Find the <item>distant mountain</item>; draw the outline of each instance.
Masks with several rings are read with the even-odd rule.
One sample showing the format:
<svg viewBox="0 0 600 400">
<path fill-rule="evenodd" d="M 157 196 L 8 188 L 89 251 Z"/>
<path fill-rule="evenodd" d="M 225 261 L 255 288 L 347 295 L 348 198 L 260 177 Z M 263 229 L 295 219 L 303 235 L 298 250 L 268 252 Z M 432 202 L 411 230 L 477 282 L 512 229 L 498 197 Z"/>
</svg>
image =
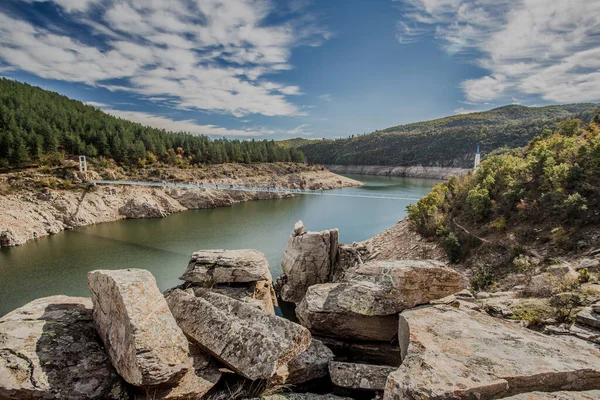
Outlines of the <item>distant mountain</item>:
<svg viewBox="0 0 600 400">
<path fill-rule="evenodd" d="M 554 129 L 559 121 L 572 117 L 588 122 L 597 114 L 599 104 L 586 103 L 540 107 L 530 107 L 515 105 L 505 106 L 488 111 L 452 116 L 429 121 L 396 126 L 368 134 L 343 139 L 310 141 L 302 144 L 298 147 L 305 155 L 308 162 L 320 164 L 355 165 L 397 165 L 402 166 L 419 165 L 449 167 L 471 167 L 477 144 L 484 155 L 503 147 L 513 148 L 525 146 L 530 139 L 548 129 Z"/>
</svg>

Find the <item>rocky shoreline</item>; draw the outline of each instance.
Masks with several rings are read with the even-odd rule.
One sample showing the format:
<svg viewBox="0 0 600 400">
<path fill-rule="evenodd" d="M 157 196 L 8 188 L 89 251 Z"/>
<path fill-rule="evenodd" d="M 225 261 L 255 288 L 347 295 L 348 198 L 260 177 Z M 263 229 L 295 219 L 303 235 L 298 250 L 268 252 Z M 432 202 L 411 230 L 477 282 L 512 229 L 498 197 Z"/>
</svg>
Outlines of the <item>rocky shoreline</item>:
<svg viewBox="0 0 600 400">
<path fill-rule="evenodd" d="M 261 192 L 240 192 L 203 189 L 194 190 L 190 189 L 108 186 L 87 187 L 82 186 L 69 190 L 47 188 L 23 191 L 12 194 L 0 195 L 0 248 L 21 245 L 30 240 L 57 233 L 67 229 L 123 219 L 152 218 L 159 218 L 187 210 L 223 207 L 246 201 L 292 197 L 288 194 Z M 222 185 L 243 185 L 268 186 L 273 185 L 287 188 L 326 189 L 360 186 L 360 182 L 334 174 L 322 168 L 278 163 L 273 165 L 265 164 L 260 166 L 226 165 L 219 172 L 208 175 L 203 171 L 191 170 L 175 171 L 179 180 L 185 182 L 194 181 Z M 89 171 L 87 179 L 100 179 L 101 175 Z M 23 179 L 22 177 L 5 175 L 0 180 Z M 73 172 L 73 180 L 81 182 L 83 177 Z M 47 180 L 45 176 L 35 176 L 36 181 Z M 139 180 L 147 180 L 147 177 L 139 177 Z"/>
<path fill-rule="evenodd" d="M 275 315 L 273 307 L 277 304 L 268 262 L 262 253 L 254 250 L 202 250 L 193 254 L 180 279 L 184 283 L 161 294 L 151 273 L 140 269 L 97 270 L 87 273 L 91 298 L 54 296 L 36 300 L 0 318 L 0 399 L 202 399 L 207 400 L 266 399 L 270 400 L 437 399 L 587 400 L 600 398 L 600 350 L 594 340 L 540 334 L 513 322 L 490 316 L 468 289 L 465 277 L 439 260 L 371 260 L 365 244 L 340 245 L 337 229 L 310 233 L 299 220 L 291 233 L 282 263 L 283 274 L 274 285 L 282 298 L 295 304 L 298 323 Z M 590 331 L 600 327 L 600 302 L 584 310 L 576 322 Z"/>
<path fill-rule="evenodd" d="M 342 174 L 373 175 L 376 176 L 402 177 L 428 179 L 444 180 L 449 178 L 454 175 L 462 175 L 471 169 L 439 167 L 431 166 L 386 166 L 364 165 L 325 165 L 323 166 L 333 173 Z"/>
</svg>

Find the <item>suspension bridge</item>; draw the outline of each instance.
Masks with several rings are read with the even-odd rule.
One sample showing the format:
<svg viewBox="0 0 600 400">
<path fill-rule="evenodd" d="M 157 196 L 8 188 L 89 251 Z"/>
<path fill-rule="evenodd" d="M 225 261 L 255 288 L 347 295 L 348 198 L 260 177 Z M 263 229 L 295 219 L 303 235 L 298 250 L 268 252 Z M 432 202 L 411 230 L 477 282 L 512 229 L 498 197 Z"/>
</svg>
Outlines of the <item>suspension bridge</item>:
<svg viewBox="0 0 600 400">
<path fill-rule="evenodd" d="M 306 195 L 330 196 L 341 197 L 364 198 L 375 199 L 399 200 L 410 201 L 418 201 L 420 197 L 410 196 L 400 196 L 371 194 L 349 193 L 343 193 L 336 191 L 282 188 L 278 187 L 261 187 L 234 185 L 224 185 L 197 183 L 180 183 L 158 182 L 125 181 L 123 180 L 92 180 L 88 184 L 97 185 L 120 185 L 141 186 L 171 188 L 194 189 L 205 189 L 233 191 L 252 192 L 261 192 Z"/>
</svg>

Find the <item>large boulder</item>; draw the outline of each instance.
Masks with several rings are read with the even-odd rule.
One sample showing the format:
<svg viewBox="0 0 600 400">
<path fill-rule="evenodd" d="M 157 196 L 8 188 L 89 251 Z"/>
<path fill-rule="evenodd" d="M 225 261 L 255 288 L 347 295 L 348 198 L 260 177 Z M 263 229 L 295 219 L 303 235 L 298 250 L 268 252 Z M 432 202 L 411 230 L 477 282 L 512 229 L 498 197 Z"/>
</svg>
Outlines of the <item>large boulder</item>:
<svg viewBox="0 0 600 400">
<path fill-rule="evenodd" d="M 185 334 L 207 351 L 240 375 L 252 380 L 261 379 L 286 380 L 288 373 L 288 363 L 308 348 L 311 341 L 310 332 L 303 327 L 288 320 L 267 314 L 243 302 L 209 291 L 184 291 L 176 289 L 167 294 L 166 299 L 175 318 Z"/>
<path fill-rule="evenodd" d="M 381 365 L 362 364 L 332 361 L 329 365 L 329 371 L 332 382 L 337 386 L 353 389 L 375 391 L 383 391 L 385 387 L 386 381 L 389 374 L 397 369 L 397 367 Z"/>
<path fill-rule="evenodd" d="M 557 339 L 529 330 L 510 322 L 492 317 L 486 314 L 461 307 L 457 308 L 449 305 L 434 305 L 407 310 L 401 313 L 401 317 L 410 327 L 410 343 L 407 356 L 398 370 L 389 375 L 386 385 L 384 399 L 395 400 L 410 398 L 434 398 L 438 399 L 475 398 L 482 400 L 502 398 L 507 396 L 537 391 L 588 390 L 600 388 L 600 351 L 584 346 Z"/>
<path fill-rule="evenodd" d="M 128 382 L 136 386 L 150 386 L 175 383 L 191 368 L 188 357 L 188 341 L 175 321 L 163 296 L 157 287 L 155 279 L 148 271 L 136 269 L 102 270 L 93 271 L 88 274 L 88 282 L 92 297 L 94 322 L 113 364 L 121 376 Z"/>
<path fill-rule="evenodd" d="M 339 233 L 337 229 L 326 230 L 321 232 L 307 232 L 302 221 L 298 221 L 295 225 L 286 247 L 281 264 L 284 274 L 280 288 L 280 296 L 283 301 L 297 303 L 301 301 L 309 287 L 316 284 L 328 282 L 337 254 Z"/>
<path fill-rule="evenodd" d="M 320 335 L 353 339 L 390 341 L 398 331 L 397 312 L 447 296 L 462 290 L 467 284 L 461 275 L 437 261 L 375 261 L 359 265 L 354 271 L 346 273 L 346 282 L 328 283 L 311 286 L 296 310 L 297 318 L 315 334 Z"/>
<path fill-rule="evenodd" d="M 328 368 L 329 362 L 333 360 L 334 354 L 331 350 L 320 341 L 313 338 L 308 349 L 292 360 L 288 365 L 289 375 L 285 382 L 292 385 L 304 383 L 316 379 L 328 376 Z"/>
<path fill-rule="evenodd" d="M 87 298 L 55 296 L 36 300 L 0 318 L 0 399 L 28 399 L 33 398 L 56 399 L 128 399 L 125 383 L 113 368 L 95 329 L 92 317 L 92 301 Z"/>
<path fill-rule="evenodd" d="M 464 277 L 454 270 L 445 266 L 442 262 L 431 260 L 397 260 L 395 261 L 372 261 L 360 265 L 347 277 L 346 281 L 359 283 L 366 282 L 373 283 L 384 287 L 388 290 L 384 300 L 397 311 L 428 303 L 433 300 L 439 299 L 458 292 L 467 288 L 468 284 Z"/>
<path fill-rule="evenodd" d="M 193 253 L 186 270 L 180 278 L 186 282 L 178 288 L 184 289 L 188 288 L 204 290 L 205 287 L 216 293 L 219 293 L 250 304 L 271 315 L 275 315 L 275 309 L 278 305 L 273 285 L 268 261 L 263 253 L 255 250 L 202 250 Z"/>
<path fill-rule="evenodd" d="M 364 282 L 355 284 L 347 283 L 328 283 L 311 286 L 302 301 L 296 309 L 296 314 L 301 324 L 307 327 L 314 334 L 318 335 L 361 340 L 392 341 L 398 330 L 398 321 L 397 310 L 385 300 L 389 300 L 393 303 L 394 299 L 388 296 L 389 290 L 378 284 Z"/>
<path fill-rule="evenodd" d="M 270 273 L 268 261 L 263 253 L 255 250 L 203 250 L 193 253 L 186 270 L 180 279 L 187 282 L 207 286 L 224 283 L 240 283 L 253 282 L 265 280 L 271 282 L 272 278 Z"/>
<path fill-rule="evenodd" d="M 278 394 L 270 395 L 264 397 L 260 397 L 260 399 L 265 400 L 352 400 L 348 397 L 340 397 L 336 395 L 330 394 L 323 394 L 301 393 L 282 393 Z M 258 398 L 252 400 L 259 400 Z"/>
<path fill-rule="evenodd" d="M 549 392 L 534 392 L 519 394 L 514 396 L 506 397 L 505 396 L 504 400 L 596 400 L 600 399 L 600 390 L 592 390 L 590 391 L 571 391 Z"/>
</svg>

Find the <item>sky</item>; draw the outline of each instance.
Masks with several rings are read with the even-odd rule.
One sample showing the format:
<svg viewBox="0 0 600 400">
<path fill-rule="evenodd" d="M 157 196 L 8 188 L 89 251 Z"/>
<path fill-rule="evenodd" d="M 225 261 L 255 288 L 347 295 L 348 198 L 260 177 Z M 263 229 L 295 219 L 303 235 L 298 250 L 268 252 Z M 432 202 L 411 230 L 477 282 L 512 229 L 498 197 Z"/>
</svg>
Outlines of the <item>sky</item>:
<svg viewBox="0 0 600 400">
<path fill-rule="evenodd" d="M 296 137 L 337 138 L 450 115 L 490 109 L 507 104 L 540 105 L 600 101 L 600 0 L 1 0 L 0 5 L 0 76 L 36 85 L 87 103 L 119 117 L 168 130 L 235 138 L 283 139 Z"/>
</svg>

